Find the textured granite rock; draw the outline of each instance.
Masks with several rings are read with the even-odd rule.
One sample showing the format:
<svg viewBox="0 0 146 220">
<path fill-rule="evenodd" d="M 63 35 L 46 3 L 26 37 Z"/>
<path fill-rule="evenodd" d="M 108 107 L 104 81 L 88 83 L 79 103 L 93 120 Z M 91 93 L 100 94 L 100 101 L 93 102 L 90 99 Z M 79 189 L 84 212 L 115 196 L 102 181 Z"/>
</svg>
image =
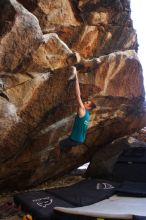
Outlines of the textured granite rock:
<svg viewBox="0 0 146 220">
<path fill-rule="evenodd" d="M 134 132 L 146 126 L 146 116 L 144 98 L 145 94 L 144 90 L 142 68 L 137 56 L 137 38 L 130 16 L 130 6 L 128 0 L 115 0 L 109 1 L 101 0 L 87 1 L 60 0 L 54 1 L 34 0 L 28 1 L 18 0 L 2 0 L 0 3 L 0 148 L 1 152 L 0 157 L 0 189 L 23 188 L 35 185 L 48 179 L 54 178 L 66 173 L 91 159 L 93 155 L 106 145 L 115 139 Z M 77 106 L 74 89 L 75 81 L 69 79 L 72 75 L 70 66 L 76 65 L 78 73 L 82 96 L 83 100 L 88 98 L 93 99 L 98 106 L 91 114 L 91 119 L 85 144 L 72 149 L 68 154 L 62 155 L 61 159 L 55 163 L 52 160 L 52 152 L 56 144 L 70 133 Z"/>
<path fill-rule="evenodd" d="M 2 0 L 0 4 L 1 4 L 1 12 L 0 12 L 2 19 L 2 27 L 0 37 L 0 50 L 1 54 L 0 59 L 0 71 L 9 72 L 16 72 L 24 70 L 27 66 L 31 59 L 31 54 L 39 45 L 42 41 L 42 33 L 38 20 L 34 15 L 30 13 L 20 4 L 17 1 L 13 0 L 5 0 L 7 1 Z"/>
</svg>

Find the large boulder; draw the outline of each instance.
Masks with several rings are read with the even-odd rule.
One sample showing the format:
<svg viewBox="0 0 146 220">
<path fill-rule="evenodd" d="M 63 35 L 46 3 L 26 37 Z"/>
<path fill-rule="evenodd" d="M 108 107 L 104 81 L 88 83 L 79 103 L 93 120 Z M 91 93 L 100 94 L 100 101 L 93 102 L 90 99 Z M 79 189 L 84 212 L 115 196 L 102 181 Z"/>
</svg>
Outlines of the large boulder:
<svg viewBox="0 0 146 220">
<path fill-rule="evenodd" d="M 146 122 L 146 118 L 144 98 L 145 95 L 143 83 L 142 67 L 137 56 L 137 40 L 130 16 L 130 8 L 128 0 L 120 1 L 67 1 L 46 1 L 40 0 L 34 1 L 10 0 L 0 2 L 1 17 L 0 44 L 1 53 L 0 60 L 0 148 L 1 152 L 0 157 L 0 189 L 23 188 L 37 184 L 46 180 L 54 178 L 66 173 L 91 159 L 96 152 L 115 139 L 134 132 L 145 126 Z M 88 98 L 93 99 L 97 106 L 95 110 L 91 113 L 91 119 L 85 143 L 73 149 L 68 153 L 62 156 L 60 160 L 54 163 L 52 156 L 53 149 L 59 142 L 70 133 L 77 106 L 75 94 L 75 80 L 69 80 L 72 75 L 70 66 L 76 65 L 78 73 L 82 96 L 83 100 Z M 113 17 L 116 18 L 114 22 Z"/>
<path fill-rule="evenodd" d="M 128 0 L 119 0 L 105 1 L 101 0 L 87 1 L 79 0 L 81 1 L 57 0 L 56 1 L 50 0 L 39 0 L 31 1 L 30 5 L 30 1 L 18 0 L 39 19 L 40 23 L 43 33 L 49 33 L 53 32 L 57 33 L 62 40 L 73 50 L 77 50 L 84 58 L 91 58 L 100 56 L 104 54 L 108 54 L 114 51 L 120 50 L 133 49 L 137 50 L 138 45 L 137 42 L 137 36 L 135 30 L 133 29 L 132 22 L 130 15 L 131 10 L 130 8 L 130 4 Z"/>
<path fill-rule="evenodd" d="M 69 81 L 70 73 L 69 68 L 65 68 L 53 71 L 53 73 L 48 72 L 29 75 L 16 74 L 15 77 L 5 79 L 5 84 L 8 88 L 5 92 L 12 104 L 2 98 L 3 103 L 2 108 L 1 120 L 3 123 L 1 130 L 1 162 L 4 166 L 1 166 L 1 186 L 4 187 L 4 185 L 22 187 L 32 185 L 44 181 L 49 178 L 56 177 L 65 172 L 67 172 L 83 163 L 88 161 L 97 150 L 104 144 L 109 143 L 115 139 L 144 127 L 146 122 L 144 104 L 144 95 L 143 80 L 141 70 L 141 66 L 134 51 L 126 51 L 111 54 L 92 60 L 82 60 L 81 65 L 77 65 L 79 69 L 79 77 L 83 99 L 92 98 L 97 106 L 96 110 L 91 114 L 91 119 L 87 139 L 84 145 L 79 146 L 71 154 L 72 156 L 65 155 L 58 163 L 52 163 L 51 153 L 55 145 L 58 144 L 59 140 L 68 135 L 71 129 L 72 124 L 76 107 L 76 101 L 74 91 L 74 81 Z M 17 181 L 15 175 L 24 181 Z M 68 162 L 68 167 L 66 164 L 66 159 Z M 117 84 L 117 81 L 122 83 Z"/>
</svg>

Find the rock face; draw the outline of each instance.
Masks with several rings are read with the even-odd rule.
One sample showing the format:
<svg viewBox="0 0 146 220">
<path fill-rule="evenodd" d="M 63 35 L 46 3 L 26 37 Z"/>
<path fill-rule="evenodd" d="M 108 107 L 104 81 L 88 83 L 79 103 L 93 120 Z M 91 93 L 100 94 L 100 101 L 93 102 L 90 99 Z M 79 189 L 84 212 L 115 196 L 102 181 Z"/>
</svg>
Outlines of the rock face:
<svg viewBox="0 0 146 220">
<path fill-rule="evenodd" d="M 12 72 L 16 72 L 21 71 L 26 68 L 27 63 L 29 62 L 31 58 L 31 54 L 38 46 L 42 41 L 42 32 L 38 21 L 36 17 L 31 14 L 21 5 L 14 0 L 10 1 L 6 1 L 2 0 L 1 3 L 1 7 L 2 25 L 2 29 L 0 39 L 1 44 L 0 45 L 1 56 L 0 57 L 0 71 Z"/>
<path fill-rule="evenodd" d="M 66 173 L 91 159 L 93 155 L 105 146 L 117 138 L 127 135 L 144 127 L 146 123 L 146 117 L 144 101 L 144 92 L 142 68 L 137 56 L 137 39 L 130 16 L 130 6 L 128 0 L 119 0 L 105 1 L 101 0 L 89 1 L 78 1 L 60 0 L 54 1 L 34 0 L 29 1 L 19 0 L 3 0 L 0 4 L 0 148 L 1 152 L 0 157 L 0 189 L 23 188 L 31 186 Z M 95 110 L 91 113 L 91 118 L 86 140 L 84 144 L 72 149 L 68 154 L 62 155 L 61 159 L 55 163 L 52 160 L 51 155 L 55 145 L 70 133 L 77 106 L 74 89 L 75 84 L 74 80 L 69 80 L 71 75 L 70 66 L 76 65 L 83 99 L 93 99 L 97 106 Z"/>
</svg>

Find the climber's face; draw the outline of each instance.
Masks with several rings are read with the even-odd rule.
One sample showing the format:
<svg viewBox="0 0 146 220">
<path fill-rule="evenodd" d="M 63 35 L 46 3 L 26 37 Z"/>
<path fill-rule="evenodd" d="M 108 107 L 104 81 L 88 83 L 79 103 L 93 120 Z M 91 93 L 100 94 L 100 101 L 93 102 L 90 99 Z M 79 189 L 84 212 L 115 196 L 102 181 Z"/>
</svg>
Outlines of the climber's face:
<svg viewBox="0 0 146 220">
<path fill-rule="evenodd" d="M 85 109 L 90 110 L 92 106 L 91 107 L 92 103 L 91 101 L 85 101 L 84 104 Z"/>
</svg>

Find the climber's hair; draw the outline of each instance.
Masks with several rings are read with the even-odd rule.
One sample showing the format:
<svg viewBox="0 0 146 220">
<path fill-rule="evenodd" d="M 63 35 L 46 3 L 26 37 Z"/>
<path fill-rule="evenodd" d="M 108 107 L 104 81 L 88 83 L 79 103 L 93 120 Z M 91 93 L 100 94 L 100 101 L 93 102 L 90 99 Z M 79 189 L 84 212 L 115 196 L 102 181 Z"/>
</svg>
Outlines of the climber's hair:
<svg viewBox="0 0 146 220">
<path fill-rule="evenodd" d="M 92 100 L 90 106 L 91 106 L 91 110 L 95 109 L 96 107 L 96 105 Z"/>
</svg>

